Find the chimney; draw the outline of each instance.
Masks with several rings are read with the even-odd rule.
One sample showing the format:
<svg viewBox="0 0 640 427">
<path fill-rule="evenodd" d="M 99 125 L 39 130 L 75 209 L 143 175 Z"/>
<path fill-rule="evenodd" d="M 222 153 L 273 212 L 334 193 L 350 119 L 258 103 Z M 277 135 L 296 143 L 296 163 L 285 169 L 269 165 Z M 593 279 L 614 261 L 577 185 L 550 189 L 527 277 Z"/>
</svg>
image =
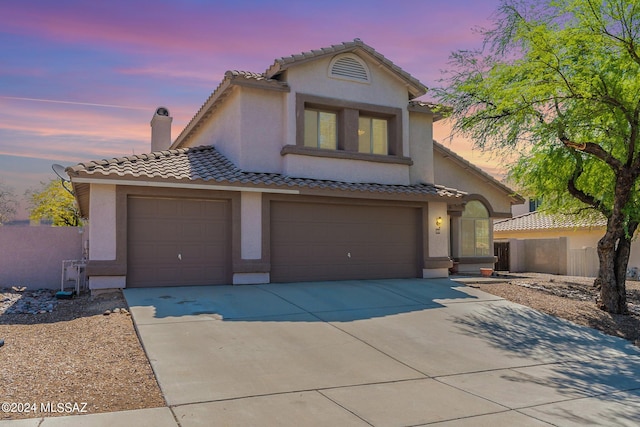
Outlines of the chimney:
<svg viewBox="0 0 640 427">
<path fill-rule="evenodd" d="M 171 128 L 172 118 L 170 115 L 169 110 L 165 107 L 158 107 L 155 112 L 153 117 L 150 123 L 151 127 L 151 152 L 166 150 L 171 146 Z"/>
</svg>

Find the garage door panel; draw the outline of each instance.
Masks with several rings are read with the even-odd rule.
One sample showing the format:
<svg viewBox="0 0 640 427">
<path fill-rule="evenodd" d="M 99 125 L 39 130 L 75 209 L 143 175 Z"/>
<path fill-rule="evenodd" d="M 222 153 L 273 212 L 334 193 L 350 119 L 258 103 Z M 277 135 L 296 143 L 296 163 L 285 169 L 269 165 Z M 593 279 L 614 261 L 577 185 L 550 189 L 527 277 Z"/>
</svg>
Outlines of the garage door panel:
<svg viewBox="0 0 640 427">
<path fill-rule="evenodd" d="M 215 262 L 216 259 L 224 258 L 226 254 L 226 250 L 222 245 L 202 244 L 191 244 L 183 243 L 180 248 L 181 262 L 183 264 L 196 265 L 202 263 L 210 263 L 209 260 Z"/>
<path fill-rule="evenodd" d="M 191 285 L 226 284 L 230 282 L 230 243 L 229 204 L 225 201 L 186 199 L 159 199 L 140 197 L 131 197 L 128 202 L 128 243 L 127 286 L 168 286 Z"/>
<path fill-rule="evenodd" d="M 336 280 L 343 279 L 364 279 L 398 277 L 416 277 L 419 273 L 421 231 L 419 209 L 388 206 L 358 206 L 284 202 L 273 202 L 271 213 L 272 281 Z"/>
<path fill-rule="evenodd" d="M 132 283 L 136 286 L 161 286 L 166 283 L 179 283 L 180 275 L 180 271 L 177 269 L 165 267 L 166 268 L 157 268 L 157 266 L 150 266 L 146 267 L 137 267 L 134 271 L 128 272 L 127 276 L 128 286 Z M 162 277 L 162 279 L 158 279 L 158 277 Z"/>
</svg>

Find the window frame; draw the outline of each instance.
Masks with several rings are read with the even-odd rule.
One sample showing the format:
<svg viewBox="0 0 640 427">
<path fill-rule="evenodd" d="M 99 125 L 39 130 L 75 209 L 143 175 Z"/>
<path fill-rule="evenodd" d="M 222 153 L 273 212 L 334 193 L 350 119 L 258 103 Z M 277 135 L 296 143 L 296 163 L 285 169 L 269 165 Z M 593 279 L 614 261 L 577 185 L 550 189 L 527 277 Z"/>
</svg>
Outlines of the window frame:
<svg viewBox="0 0 640 427">
<path fill-rule="evenodd" d="M 479 200 L 469 200 L 461 214 L 460 223 L 461 238 L 460 255 L 463 257 L 487 257 L 492 255 L 490 222 L 491 212 L 484 203 Z M 471 203 L 478 203 L 483 209 L 486 214 L 486 217 L 472 216 L 465 216 L 465 214 L 467 207 Z M 467 252 L 466 242 L 465 224 L 471 225 L 473 229 L 473 253 Z M 479 249 L 478 245 L 479 241 L 479 234 L 483 234 L 481 237 L 486 240 L 487 247 L 485 253 L 479 253 Z M 478 233 L 481 227 L 486 233 Z"/>
<path fill-rule="evenodd" d="M 305 132 L 303 144 L 308 148 L 315 148 L 323 150 L 336 150 L 338 147 L 338 128 L 339 120 L 338 113 L 335 111 L 326 109 L 310 108 L 305 108 L 304 113 Z M 322 133 L 321 118 L 322 114 L 330 114 L 335 117 L 334 130 L 334 135 L 332 136 L 335 142 L 334 147 L 322 147 Z M 307 113 L 312 111 L 315 115 L 316 126 L 315 139 L 315 146 L 311 145 L 307 145 L 306 125 L 307 121 Z"/>
<path fill-rule="evenodd" d="M 364 103 L 352 102 L 344 100 L 297 93 L 296 98 L 296 144 L 283 147 L 281 154 L 299 154 L 315 156 L 341 158 L 382 162 L 387 163 L 413 164 L 411 159 L 403 156 L 402 119 L 402 109 L 398 108 Z M 316 148 L 305 146 L 305 137 L 304 118 L 306 109 L 331 111 L 337 113 L 338 140 L 336 150 Z M 359 153 L 358 122 L 361 115 L 365 117 L 387 119 L 387 154 Z"/>
<path fill-rule="evenodd" d="M 363 153 L 383 155 L 388 155 L 389 151 L 389 130 L 388 119 L 381 117 L 376 117 L 360 114 L 358 124 L 358 152 Z M 385 154 L 375 152 L 377 143 L 376 138 L 375 125 L 375 121 L 384 122 L 384 148 L 387 153 Z M 363 120 L 367 120 L 367 130 L 362 132 L 368 132 L 367 151 L 362 150 L 362 144 L 360 132 L 361 132 L 361 125 Z"/>
</svg>

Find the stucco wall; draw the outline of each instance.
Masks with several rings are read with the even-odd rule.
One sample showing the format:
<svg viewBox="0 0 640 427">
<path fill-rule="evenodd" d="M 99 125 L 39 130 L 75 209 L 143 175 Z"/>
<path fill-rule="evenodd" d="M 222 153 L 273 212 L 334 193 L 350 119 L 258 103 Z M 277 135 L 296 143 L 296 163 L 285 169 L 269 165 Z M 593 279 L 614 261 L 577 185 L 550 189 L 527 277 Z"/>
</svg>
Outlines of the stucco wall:
<svg viewBox="0 0 640 427">
<path fill-rule="evenodd" d="M 298 65 L 287 70 L 286 79 L 292 91 L 286 95 L 286 115 L 284 121 L 286 128 L 284 144 L 296 145 L 296 93 L 345 100 L 352 102 L 402 109 L 402 147 L 404 157 L 411 157 L 409 138 L 409 122 L 407 89 L 403 82 L 376 64 L 367 61 L 366 57 L 362 56 L 370 71 L 370 83 L 347 81 L 328 77 L 329 66 L 332 58 L 325 58 Z M 390 184 L 410 184 L 409 165 L 395 165 L 327 158 L 322 159 L 303 156 L 296 156 L 289 154 L 284 163 L 284 173 L 293 176 L 338 180 L 352 182 L 374 182 Z M 310 164 L 313 168 L 313 175 L 309 168 Z"/>
<path fill-rule="evenodd" d="M 282 169 L 282 163 L 281 148 L 284 144 L 285 115 L 284 102 L 286 93 L 243 87 L 240 94 L 240 128 L 241 138 L 240 158 L 237 164 L 239 168 L 245 171 L 256 172 L 279 173 Z"/>
<path fill-rule="evenodd" d="M 410 178 L 411 184 L 424 183 L 434 184 L 434 179 L 433 156 L 433 117 L 427 114 L 415 112 L 409 112 L 409 132 L 410 154 L 414 164 L 410 166 Z"/>
<path fill-rule="evenodd" d="M 566 275 L 568 272 L 568 261 L 569 251 L 567 238 L 564 237 L 551 239 L 530 239 L 524 240 L 510 239 L 510 271 L 515 272 L 535 272 L 559 275 Z"/>
<path fill-rule="evenodd" d="M 369 83 L 342 80 L 328 77 L 330 57 L 299 64 L 286 71 L 285 78 L 291 90 L 287 92 L 273 91 L 243 86 L 232 87 L 231 93 L 189 142 L 188 146 L 213 145 L 226 157 L 243 171 L 282 173 L 291 176 L 357 182 L 374 182 L 404 185 L 417 182 L 433 182 L 432 155 L 432 118 L 427 114 L 413 113 L 411 128 L 408 109 L 407 88 L 402 80 L 376 63 L 368 62 L 366 56 L 361 56 L 368 66 L 371 78 Z M 401 119 L 403 156 L 410 157 L 416 152 L 413 166 L 304 156 L 289 154 L 283 157 L 280 153 L 283 146 L 296 144 L 296 98 L 298 93 L 401 109 Z"/>
<path fill-rule="evenodd" d="M 587 276 L 592 276 L 593 269 L 582 265 L 588 262 L 597 262 L 597 257 L 593 259 L 593 254 L 597 246 L 598 241 L 604 233 L 604 229 L 598 228 L 591 229 L 560 230 L 505 232 L 494 232 L 494 240 L 525 241 L 532 241 L 542 239 L 557 239 L 562 236 L 567 239 L 567 246 L 570 256 L 568 260 L 567 272 L 569 274 L 582 275 L 578 273 L 583 271 L 588 273 Z M 636 267 L 640 270 L 640 241 L 636 240 L 632 242 L 631 251 L 628 268 Z M 518 270 L 513 271 L 534 271 L 532 270 L 525 270 L 525 261 L 520 261 L 517 265 Z M 514 245 L 510 243 L 510 251 L 512 259 L 514 255 Z M 579 258 L 582 256 L 585 260 Z"/>
<path fill-rule="evenodd" d="M 396 185 L 409 185 L 409 173 L 408 166 L 395 164 L 375 163 L 359 160 L 339 159 L 291 154 L 287 154 L 284 160 L 283 174 L 290 176 L 349 182 L 371 182 Z"/>
<path fill-rule="evenodd" d="M 325 58 L 292 67 L 287 71 L 286 79 L 292 91 L 287 95 L 288 113 L 288 139 L 295 141 L 295 114 L 296 92 L 307 94 L 347 100 L 357 102 L 401 108 L 406 111 L 408 102 L 407 89 L 404 83 L 398 78 L 393 76 L 382 67 L 368 61 L 364 55 L 360 57 L 366 62 L 370 72 L 370 83 L 347 81 L 328 77 L 329 67 L 332 57 Z M 403 135 L 408 135 L 408 115 L 404 113 L 403 122 Z M 403 148 L 407 153 L 409 148 L 406 143 Z"/>
<path fill-rule="evenodd" d="M 188 146 L 193 147 L 204 145 L 211 145 L 215 146 L 217 150 L 232 162 L 237 165 L 240 160 L 241 120 L 241 103 L 240 88 L 236 87 L 213 114 L 211 118 L 202 121 L 203 125 L 189 141 Z"/>
<path fill-rule="evenodd" d="M 447 214 L 447 203 L 430 202 L 429 205 L 427 229 L 428 237 L 428 257 L 448 257 L 450 252 L 449 245 L 449 218 Z M 436 227 L 436 220 L 439 218 L 443 219 L 440 227 Z"/>
<path fill-rule="evenodd" d="M 522 215 L 530 212 L 529 199 L 530 198 L 526 198 L 524 203 L 522 204 L 517 205 L 513 205 L 512 210 L 512 214 L 514 217 Z"/>
<path fill-rule="evenodd" d="M 566 237 L 568 240 L 568 245 L 569 249 L 581 249 L 587 247 L 596 247 L 598 241 L 604 233 L 604 229 L 570 229 L 568 230 L 545 230 L 508 232 L 498 231 L 494 232 L 494 240 L 519 239 L 556 239 L 560 237 Z"/>
<path fill-rule="evenodd" d="M 72 227 L 18 227 L 2 226 L 0 230 L 0 281 L 0 287 L 11 286 L 26 286 L 31 289 L 45 288 L 56 289 L 60 287 L 63 260 L 77 260 L 82 258 L 82 228 Z"/>
<path fill-rule="evenodd" d="M 262 256 L 262 193 L 242 192 L 241 195 L 241 259 L 260 259 Z"/>
<path fill-rule="evenodd" d="M 485 179 L 472 172 L 467 168 L 462 168 L 456 162 L 444 157 L 438 152 L 434 152 L 434 164 L 435 184 L 443 185 L 449 187 L 464 191 L 470 194 L 479 194 L 486 198 L 495 212 L 511 215 L 511 207 L 510 198 L 506 196 L 504 192 Z"/>
<path fill-rule="evenodd" d="M 115 260 L 116 256 L 116 185 L 95 184 L 91 184 L 91 188 L 90 211 L 89 216 L 91 225 L 89 228 L 89 258 L 92 260 Z"/>
</svg>

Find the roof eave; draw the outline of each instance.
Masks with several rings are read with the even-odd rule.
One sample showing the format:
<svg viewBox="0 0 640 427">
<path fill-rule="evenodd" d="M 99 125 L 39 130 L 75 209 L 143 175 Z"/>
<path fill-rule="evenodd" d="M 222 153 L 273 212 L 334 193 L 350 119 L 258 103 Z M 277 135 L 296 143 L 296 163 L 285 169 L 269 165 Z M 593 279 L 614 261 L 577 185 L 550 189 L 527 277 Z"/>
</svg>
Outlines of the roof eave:
<svg viewBox="0 0 640 427">
<path fill-rule="evenodd" d="M 438 151 L 445 156 L 449 158 L 460 166 L 468 170 L 472 173 L 481 178 L 507 195 L 511 200 L 512 205 L 525 203 L 525 198 L 518 194 L 512 189 L 505 185 L 489 174 L 457 154 L 443 145 L 434 140 L 433 145 L 434 149 Z"/>
<path fill-rule="evenodd" d="M 334 188 L 319 188 L 311 186 L 306 186 L 275 184 L 233 182 L 226 180 L 206 180 L 200 179 L 190 180 L 171 178 L 120 176 L 122 175 L 109 175 L 81 172 L 75 174 L 72 179 L 72 183 L 81 212 L 83 218 L 89 218 L 90 189 L 92 184 L 125 185 L 135 187 L 179 188 L 208 190 L 241 191 L 252 191 L 269 193 L 295 194 L 313 196 L 323 196 L 358 199 L 374 199 L 383 198 L 387 200 L 419 202 L 438 201 L 445 201 L 449 203 L 462 202 L 466 193 L 458 190 L 439 186 L 435 186 L 440 192 L 436 194 L 413 193 L 381 191 L 353 190 Z"/>
<path fill-rule="evenodd" d="M 266 70 L 264 74 L 267 78 L 271 78 L 283 72 L 292 66 L 303 64 L 312 61 L 328 56 L 333 56 L 341 53 L 352 52 L 357 52 L 366 54 L 370 59 L 383 65 L 386 70 L 404 82 L 410 95 L 410 99 L 414 99 L 426 94 L 428 89 L 422 83 L 371 47 L 357 39 L 353 41 L 331 46 L 327 48 L 323 48 L 281 58 L 275 60 L 273 65 Z"/>
<path fill-rule="evenodd" d="M 409 102 L 408 111 L 415 112 L 432 115 L 431 116 L 434 123 L 438 121 L 443 119 L 445 117 L 439 112 L 434 112 L 432 104 L 427 103 L 413 100 Z"/>
<path fill-rule="evenodd" d="M 224 78 L 218 86 L 209 97 L 190 121 L 185 127 L 169 148 L 170 149 L 178 149 L 185 141 L 197 128 L 200 124 L 202 120 L 212 113 L 212 110 L 221 99 L 224 96 L 228 95 L 231 85 L 231 81 L 226 74 Z"/>
</svg>

